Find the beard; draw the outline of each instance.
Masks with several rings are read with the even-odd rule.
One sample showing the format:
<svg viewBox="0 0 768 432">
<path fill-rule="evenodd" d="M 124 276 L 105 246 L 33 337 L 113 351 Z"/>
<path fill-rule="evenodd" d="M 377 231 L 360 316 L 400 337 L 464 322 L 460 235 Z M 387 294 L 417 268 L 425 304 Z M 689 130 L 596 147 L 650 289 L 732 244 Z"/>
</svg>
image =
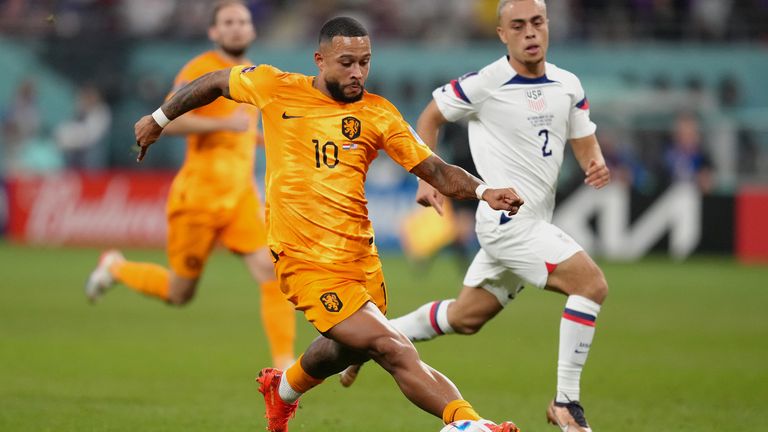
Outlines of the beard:
<svg viewBox="0 0 768 432">
<path fill-rule="evenodd" d="M 340 83 L 337 81 L 333 81 L 326 79 L 325 83 L 328 90 L 334 100 L 345 103 L 351 103 L 356 102 L 362 99 L 364 92 L 364 88 L 361 84 L 361 89 L 359 93 L 355 95 L 351 96 L 345 95 Z"/>
<path fill-rule="evenodd" d="M 229 56 L 238 58 L 243 56 L 248 49 L 248 45 L 242 46 L 228 46 L 220 45 L 220 48 Z"/>
</svg>

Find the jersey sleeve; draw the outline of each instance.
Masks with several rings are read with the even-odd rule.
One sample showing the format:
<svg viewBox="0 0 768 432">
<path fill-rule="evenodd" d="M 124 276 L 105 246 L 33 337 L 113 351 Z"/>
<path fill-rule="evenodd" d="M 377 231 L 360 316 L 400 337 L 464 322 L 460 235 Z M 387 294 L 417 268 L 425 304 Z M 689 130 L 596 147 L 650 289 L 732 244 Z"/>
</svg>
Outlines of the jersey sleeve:
<svg viewBox="0 0 768 432">
<path fill-rule="evenodd" d="M 280 70 L 269 65 L 249 66 L 234 66 L 230 71 L 229 85 L 230 97 L 234 100 L 238 102 L 248 103 L 256 106 L 260 109 L 275 97 L 279 82 L 279 77 L 282 73 Z"/>
<path fill-rule="evenodd" d="M 421 139 L 416 132 L 402 117 L 399 113 L 394 112 L 389 115 L 390 119 L 389 126 L 384 132 L 382 139 L 382 147 L 392 159 L 408 171 L 410 171 L 416 166 L 433 154 L 431 150 Z"/>
<path fill-rule="evenodd" d="M 452 123 L 477 111 L 480 105 L 485 98 L 486 91 L 482 85 L 483 80 L 482 73 L 472 72 L 453 80 L 448 83 L 434 90 L 432 94 L 438 108 L 446 119 Z"/>
<path fill-rule="evenodd" d="M 595 133 L 596 129 L 596 125 L 591 120 L 589 115 L 590 111 L 589 101 L 579 80 L 576 77 L 575 86 L 569 117 L 569 122 L 568 139 L 575 139 L 587 137 Z"/>
</svg>

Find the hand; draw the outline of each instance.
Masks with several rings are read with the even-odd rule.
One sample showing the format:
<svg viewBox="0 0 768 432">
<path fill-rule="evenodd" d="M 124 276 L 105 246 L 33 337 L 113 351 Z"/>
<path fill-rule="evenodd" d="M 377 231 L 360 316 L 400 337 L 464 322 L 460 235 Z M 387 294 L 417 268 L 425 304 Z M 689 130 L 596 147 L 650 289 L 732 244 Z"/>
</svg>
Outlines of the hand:
<svg viewBox="0 0 768 432">
<path fill-rule="evenodd" d="M 441 194 L 432 186 L 428 183 L 424 181 L 420 181 L 416 195 L 416 202 L 421 205 L 427 207 L 432 206 L 439 215 L 443 216 L 443 205 L 445 197 Z"/>
<path fill-rule="evenodd" d="M 488 203 L 490 207 L 496 210 L 504 210 L 509 212 L 509 216 L 513 216 L 518 212 L 520 207 L 524 204 L 524 201 L 513 188 L 498 189 L 488 189 L 483 192 L 482 199 Z"/>
<path fill-rule="evenodd" d="M 145 156 L 150 145 L 156 142 L 163 130 L 154 119 L 151 115 L 146 115 L 139 120 L 134 126 L 137 146 L 139 146 L 139 153 L 137 157 L 137 162 L 141 162 Z"/>
<path fill-rule="evenodd" d="M 250 125 L 253 120 L 253 116 L 249 114 L 247 110 L 243 107 L 240 107 L 235 110 L 233 114 L 226 119 L 226 129 L 230 131 L 237 132 L 245 132 L 249 129 Z"/>
<path fill-rule="evenodd" d="M 591 160 L 586 171 L 586 177 L 584 183 L 599 190 L 610 182 L 610 171 L 603 161 L 599 163 L 595 160 Z"/>
</svg>

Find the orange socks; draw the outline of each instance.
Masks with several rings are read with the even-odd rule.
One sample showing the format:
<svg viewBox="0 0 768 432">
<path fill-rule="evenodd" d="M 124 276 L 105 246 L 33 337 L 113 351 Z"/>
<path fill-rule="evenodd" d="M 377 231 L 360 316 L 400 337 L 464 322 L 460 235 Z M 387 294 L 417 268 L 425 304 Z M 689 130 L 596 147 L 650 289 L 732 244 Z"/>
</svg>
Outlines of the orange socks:
<svg viewBox="0 0 768 432">
<path fill-rule="evenodd" d="M 285 378 L 292 389 L 299 393 L 304 393 L 323 382 L 323 380 L 312 377 L 306 373 L 301 365 L 301 356 L 289 369 L 285 371 L 284 379 Z"/>
<path fill-rule="evenodd" d="M 281 291 L 277 280 L 261 283 L 261 313 L 263 326 L 269 343 L 273 366 L 283 370 L 294 361 L 294 353 L 293 348 L 296 331 L 295 314 L 293 306 L 285 297 Z"/>
<path fill-rule="evenodd" d="M 111 266 L 110 271 L 117 280 L 132 289 L 147 295 L 156 297 L 165 301 L 168 299 L 168 295 L 170 284 L 170 275 L 168 270 L 158 264 L 123 261 Z"/>
<path fill-rule="evenodd" d="M 459 420 L 480 420 L 481 418 L 471 405 L 469 402 L 460 399 L 449 402 L 444 409 L 443 414 L 443 422 L 446 424 Z"/>
</svg>

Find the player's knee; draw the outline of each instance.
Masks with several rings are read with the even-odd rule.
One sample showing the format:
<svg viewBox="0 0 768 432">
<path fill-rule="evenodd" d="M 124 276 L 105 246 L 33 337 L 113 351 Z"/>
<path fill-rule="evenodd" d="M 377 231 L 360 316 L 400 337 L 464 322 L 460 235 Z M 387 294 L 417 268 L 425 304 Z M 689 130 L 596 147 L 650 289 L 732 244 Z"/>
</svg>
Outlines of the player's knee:
<svg viewBox="0 0 768 432">
<path fill-rule="evenodd" d="M 194 297 L 194 291 L 184 291 L 186 292 L 169 293 L 168 300 L 167 299 L 168 304 L 175 306 L 183 306 L 191 302 Z"/>
<path fill-rule="evenodd" d="M 595 275 L 592 279 L 592 281 L 589 285 L 589 289 L 587 293 L 587 297 L 599 304 L 603 303 L 607 297 L 609 289 L 608 284 L 603 273 L 598 268 Z"/>
<path fill-rule="evenodd" d="M 172 281 L 168 294 L 167 303 L 174 306 L 183 306 L 191 302 L 195 295 L 196 291 L 196 281 Z"/>
<path fill-rule="evenodd" d="M 371 357 L 389 371 L 404 362 L 407 362 L 411 357 L 418 356 L 415 349 L 410 341 L 402 334 L 382 336 L 378 338 L 372 343 L 371 350 Z"/>
</svg>

